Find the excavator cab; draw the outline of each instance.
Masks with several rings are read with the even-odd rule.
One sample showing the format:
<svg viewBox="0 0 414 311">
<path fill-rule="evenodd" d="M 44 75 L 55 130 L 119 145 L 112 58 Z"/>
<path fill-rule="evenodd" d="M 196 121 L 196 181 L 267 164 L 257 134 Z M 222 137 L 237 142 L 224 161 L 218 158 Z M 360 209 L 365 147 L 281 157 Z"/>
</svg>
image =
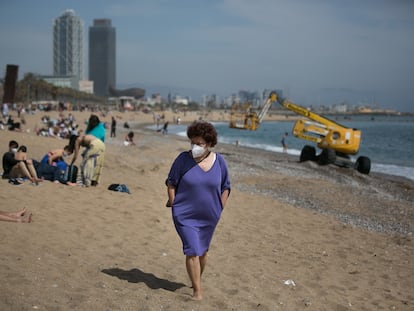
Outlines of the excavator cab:
<svg viewBox="0 0 414 311">
<path fill-rule="evenodd" d="M 259 120 L 255 112 L 253 111 L 250 102 L 245 104 L 233 104 L 232 109 L 230 116 L 230 120 L 229 127 L 232 128 L 237 129 L 252 130 L 256 130 L 259 126 Z"/>
<path fill-rule="evenodd" d="M 339 126 L 335 128 L 329 128 L 323 124 L 302 119 L 298 119 L 295 124 L 292 131 L 295 137 L 316 143 L 319 148 L 322 149 L 330 148 L 335 150 L 336 152 L 344 154 L 353 155 L 357 154 L 359 150 L 361 137 L 361 131 L 356 129 Z"/>
</svg>

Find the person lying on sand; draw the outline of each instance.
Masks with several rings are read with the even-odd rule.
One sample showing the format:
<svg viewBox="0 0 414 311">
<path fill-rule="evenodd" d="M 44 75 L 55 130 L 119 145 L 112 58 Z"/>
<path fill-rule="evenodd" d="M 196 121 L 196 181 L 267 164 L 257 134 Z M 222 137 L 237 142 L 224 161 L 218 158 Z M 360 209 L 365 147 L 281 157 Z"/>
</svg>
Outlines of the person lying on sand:
<svg viewBox="0 0 414 311">
<path fill-rule="evenodd" d="M 24 209 L 16 212 L 10 212 L 0 211 L 0 220 L 2 221 L 17 222 L 24 223 L 28 223 L 32 222 L 32 213 L 27 211 L 28 210 Z"/>
</svg>

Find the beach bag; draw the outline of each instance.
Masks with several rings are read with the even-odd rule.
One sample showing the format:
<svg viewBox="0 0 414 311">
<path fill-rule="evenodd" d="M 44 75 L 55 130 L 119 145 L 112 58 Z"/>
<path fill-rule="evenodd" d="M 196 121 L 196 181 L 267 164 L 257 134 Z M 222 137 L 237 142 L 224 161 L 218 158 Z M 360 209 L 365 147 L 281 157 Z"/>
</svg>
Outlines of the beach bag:
<svg viewBox="0 0 414 311">
<path fill-rule="evenodd" d="M 108 190 L 110 190 L 120 192 L 125 192 L 129 194 L 131 194 L 131 193 L 128 187 L 124 184 L 112 184 L 108 186 Z"/>
<path fill-rule="evenodd" d="M 78 167 L 75 165 L 68 165 L 66 168 L 64 175 L 64 179 L 69 182 L 76 183 L 77 181 Z"/>
</svg>

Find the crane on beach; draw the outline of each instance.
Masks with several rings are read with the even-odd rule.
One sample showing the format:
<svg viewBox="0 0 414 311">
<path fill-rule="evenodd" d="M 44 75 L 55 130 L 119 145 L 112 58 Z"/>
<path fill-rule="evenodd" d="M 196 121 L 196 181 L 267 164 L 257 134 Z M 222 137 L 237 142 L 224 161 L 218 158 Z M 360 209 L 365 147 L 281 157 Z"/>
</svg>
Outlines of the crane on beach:
<svg viewBox="0 0 414 311">
<path fill-rule="evenodd" d="M 292 132 L 295 137 L 315 143 L 322 150 L 317 156 L 315 147 L 311 145 L 305 145 L 302 150 L 300 156 L 300 162 L 309 161 L 314 161 L 321 165 L 334 164 L 338 166 L 353 168 L 363 174 L 369 174 L 371 166 L 370 158 L 360 155 L 354 163 L 349 156 L 356 155 L 359 151 L 361 136 L 361 130 L 346 127 L 296 104 L 286 99 L 281 98 L 276 91 L 272 91 L 264 102 L 259 114 L 252 110 L 250 105 L 235 109 L 231 112 L 229 128 L 248 130 L 257 130 L 264 117 L 272 106 L 276 102 L 285 108 L 305 118 L 298 119 L 293 127 Z"/>
</svg>

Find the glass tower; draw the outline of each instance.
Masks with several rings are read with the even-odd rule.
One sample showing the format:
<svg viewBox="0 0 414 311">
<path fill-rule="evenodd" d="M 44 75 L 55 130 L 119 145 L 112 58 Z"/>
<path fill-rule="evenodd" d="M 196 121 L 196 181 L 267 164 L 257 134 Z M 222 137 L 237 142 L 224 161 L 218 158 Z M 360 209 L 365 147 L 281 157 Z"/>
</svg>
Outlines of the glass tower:
<svg viewBox="0 0 414 311">
<path fill-rule="evenodd" d="M 110 95 L 110 90 L 116 88 L 116 35 L 115 28 L 111 26 L 111 19 L 95 19 L 93 25 L 89 29 L 89 80 L 94 81 L 94 94 L 96 95 L 105 97 Z"/>
<path fill-rule="evenodd" d="M 53 72 L 55 76 L 73 76 L 79 80 L 83 80 L 83 23 L 80 18 L 76 16 L 74 10 L 66 10 L 62 15 L 54 20 L 53 27 Z"/>
</svg>

